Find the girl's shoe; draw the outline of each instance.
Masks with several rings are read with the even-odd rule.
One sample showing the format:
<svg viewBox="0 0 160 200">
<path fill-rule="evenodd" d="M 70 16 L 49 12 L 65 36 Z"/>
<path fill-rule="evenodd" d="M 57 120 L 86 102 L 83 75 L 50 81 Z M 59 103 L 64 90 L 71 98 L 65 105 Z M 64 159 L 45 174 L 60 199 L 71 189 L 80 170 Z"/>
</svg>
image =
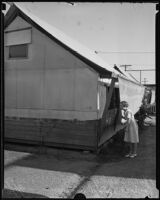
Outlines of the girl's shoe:
<svg viewBox="0 0 160 200">
<path fill-rule="evenodd" d="M 125 157 L 130 157 L 131 155 L 131 153 L 127 154 L 126 153 Z"/>
<path fill-rule="evenodd" d="M 133 158 L 137 156 L 137 154 L 136 154 L 130 154 L 130 156 L 128 157 Z"/>
</svg>

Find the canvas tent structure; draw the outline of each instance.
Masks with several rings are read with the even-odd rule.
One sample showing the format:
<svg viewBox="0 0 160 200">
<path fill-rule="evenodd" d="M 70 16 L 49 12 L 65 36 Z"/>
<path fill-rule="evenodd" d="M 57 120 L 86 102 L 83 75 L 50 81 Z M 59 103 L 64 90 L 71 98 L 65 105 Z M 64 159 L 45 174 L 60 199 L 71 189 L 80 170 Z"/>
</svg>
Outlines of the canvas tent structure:
<svg viewBox="0 0 160 200">
<path fill-rule="evenodd" d="M 104 61 L 93 51 L 70 38 L 60 31 L 45 22 L 19 3 L 14 3 L 6 14 L 5 19 L 4 42 L 5 48 L 5 140 L 8 141 L 39 144 L 44 145 L 82 149 L 86 149 L 96 151 L 110 138 L 119 130 L 123 128 L 120 124 L 120 117 L 121 115 L 119 107 L 120 97 L 125 96 L 128 100 L 129 96 L 123 95 L 123 89 L 130 85 L 129 91 L 134 88 L 139 100 L 142 96 L 142 87 L 131 78 L 128 74 L 120 75 L 119 72 L 110 66 Z M 121 80 L 121 84 L 119 84 L 118 80 Z M 122 90 L 120 85 L 123 86 Z"/>
</svg>

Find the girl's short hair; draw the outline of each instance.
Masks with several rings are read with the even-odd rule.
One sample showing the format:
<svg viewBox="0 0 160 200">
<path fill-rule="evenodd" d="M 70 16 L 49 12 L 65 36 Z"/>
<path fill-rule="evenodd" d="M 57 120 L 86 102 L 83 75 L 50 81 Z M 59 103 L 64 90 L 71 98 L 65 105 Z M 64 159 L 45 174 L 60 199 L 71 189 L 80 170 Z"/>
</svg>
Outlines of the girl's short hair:
<svg viewBox="0 0 160 200">
<path fill-rule="evenodd" d="M 124 101 L 121 101 L 120 104 L 124 107 L 128 107 L 129 106 L 128 102 Z"/>
</svg>

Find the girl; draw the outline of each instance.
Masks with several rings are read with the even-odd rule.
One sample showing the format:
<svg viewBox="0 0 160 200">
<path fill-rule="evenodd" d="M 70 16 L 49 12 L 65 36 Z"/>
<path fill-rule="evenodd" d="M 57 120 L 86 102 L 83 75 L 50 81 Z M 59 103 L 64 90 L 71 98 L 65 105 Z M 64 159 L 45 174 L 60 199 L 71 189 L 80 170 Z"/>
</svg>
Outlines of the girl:
<svg viewBox="0 0 160 200">
<path fill-rule="evenodd" d="M 138 126 L 134 118 L 134 116 L 131 110 L 129 109 L 128 108 L 129 105 L 128 104 L 126 101 L 122 101 L 121 104 L 121 108 L 123 113 L 122 117 L 122 121 L 120 121 L 124 124 L 125 122 L 126 124 L 125 132 L 124 141 L 129 143 L 130 149 L 129 153 L 126 155 L 124 156 L 127 157 L 133 158 L 137 156 L 137 143 L 139 142 L 138 127 Z"/>
</svg>

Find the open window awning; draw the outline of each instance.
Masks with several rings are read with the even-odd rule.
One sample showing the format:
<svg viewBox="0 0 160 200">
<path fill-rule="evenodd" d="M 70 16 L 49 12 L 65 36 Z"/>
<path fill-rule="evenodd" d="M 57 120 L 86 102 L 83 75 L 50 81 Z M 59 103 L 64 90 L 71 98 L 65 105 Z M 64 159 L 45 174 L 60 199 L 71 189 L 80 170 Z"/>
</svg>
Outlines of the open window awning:
<svg viewBox="0 0 160 200">
<path fill-rule="evenodd" d="M 144 96 L 145 88 L 145 87 L 137 83 L 137 84 L 123 77 L 119 76 L 118 78 L 120 94 L 120 101 L 127 101 L 129 105 L 129 107 L 132 111 L 134 114 L 138 111 L 140 106 L 141 106 L 143 97 Z"/>
</svg>

